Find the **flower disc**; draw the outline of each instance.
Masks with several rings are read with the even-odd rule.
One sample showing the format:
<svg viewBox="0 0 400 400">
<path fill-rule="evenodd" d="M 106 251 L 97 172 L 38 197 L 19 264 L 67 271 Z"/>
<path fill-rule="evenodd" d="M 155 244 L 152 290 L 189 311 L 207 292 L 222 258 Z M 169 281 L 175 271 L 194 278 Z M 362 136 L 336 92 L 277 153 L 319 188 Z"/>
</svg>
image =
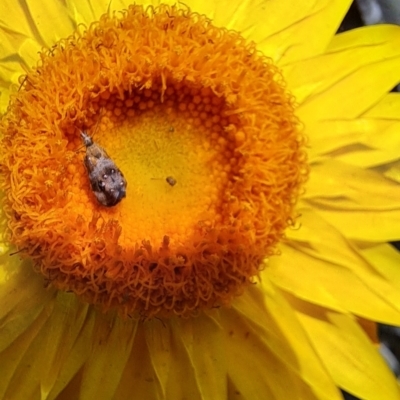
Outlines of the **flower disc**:
<svg viewBox="0 0 400 400">
<path fill-rule="evenodd" d="M 275 246 L 294 219 L 294 206 L 307 174 L 306 160 L 292 99 L 286 92 L 278 69 L 237 33 L 216 27 L 204 16 L 174 7 L 147 8 L 132 6 L 122 13 L 104 16 L 87 29 L 83 28 L 42 54 L 40 63 L 26 77 L 1 122 L 3 137 L 3 185 L 7 194 L 5 203 L 12 240 L 54 286 L 71 291 L 104 309 L 116 308 L 124 315 L 136 312 L 146 316 L 175 314 L 190 315 L 201 309 L 226 304 L 257 276 L 264 258 L 276 252 Z M 80 137 L 85 130 L 126 178 L 126 197 L 110 208 L 98 202 L 96 195 L 104 173 L 89 177 L 84 161 L 86 149 Z"/>
</svg>

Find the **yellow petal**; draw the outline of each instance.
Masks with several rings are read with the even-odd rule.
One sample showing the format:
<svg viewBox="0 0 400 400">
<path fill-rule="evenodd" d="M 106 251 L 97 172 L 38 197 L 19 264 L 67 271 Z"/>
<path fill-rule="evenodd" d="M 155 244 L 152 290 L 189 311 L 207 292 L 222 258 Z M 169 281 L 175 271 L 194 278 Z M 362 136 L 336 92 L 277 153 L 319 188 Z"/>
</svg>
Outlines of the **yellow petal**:
<svg viewBox="0 0 400 400">
<path fill-rule="evenodd" d="M 310 138 L 310 156 L 311 160 L 316 160 L 322 156 L 328 156 L 347 163 L 365 168 L 370 168 L 379 165 L 386 164 L 398 159 L 398 155 L 400 150 L 400 138 L 398 134 L 400 127 L 400 121 L 380 119 L 363 118 L 352 120 L 317 121 L 314 123 L 307 125 L 307 133 Z M 379 131 L 379 135 L 375 134 Z"/>
<path fill-rule="evenodd" d="M 380 343 L 379 344 L 378 329 L 378 325 L 376 322 L 372 321 L 363 318 L 357 317 L 357 322 L 367 335 L 370 341 L 377 347 L 379 347 Z"/>
<path fill-rule="evenodd" d="M 397 44 L 400 39 L 400 27 L 392 26 L 376 26 L 354 30 L 335 36 L 326 54 L 299 62 L 292 66 L 285 67 L 284 74 L 300 105 L 298 112 L 300 118 L 307 125 L 309 121 L 332 119 L 340 118 L 347 119 L 358 117 L 372 106 L 397 84 L 400 65 L 400 50 Z"/>
<path fill-rule="evenodd" d="M 327 160 L 314 165 L 309 184 L 309 190 L 305 197 L 307 203 L 318 209 L 318 213 L 343 234 L 348 238 L 369 242 L 376 242 L 393 241 L 400 238 L 400 204 L 398 200 L 400 196 L 400 187 L 376 172 L 364 170 L 332 160 Z"/>
<path fill-rule="evenodd" d="M 281 256 L 271 258 L 267 272 L 271 280 L 282 289 L 303 300 L 344 313 L 350 312 L 368 319 L 393 324 L 400 324 L 400 293 L 397 287 L 372 267 L 344 237 L 315 213 L 306 209 L 301 209 L 301 229 L 288 232 L 288 236 L 291 240 L 291 245 L 283 246 Z"/>
<path fill-rule="evenodd" d="M 32 352 L 36 347 L 36 352 L 34 360 L 35 370 L 35 374 L 40 376 L 40 387 L 42 396 L 45 397 L 51 392 L 54 386 L 64 381 L 60 379 L 60 372 L 65 366 L 65 361 L 70 355 L 71 350 L 82 330 L 87 314 L 88 305 L 82 305 L 74 295 L 59 292 L 51 314 L 45 324 L 39 337 L 31 347 Z"/>
<path fill-rule="evenodd" d="M 338 386 L 360 398 L 367 399 L 374 399 L 397 400 L 400 394 L 395 378 L 375 347 L 370 341 L 365 333 L 351 316 L 330 311 L 292 298 L 292 304 L 297 310 L 297 315 L 322 360 L 326 360 L 325 365 Z"/>
<path fill-rule="evenodd" d="M 210 398 L 218 400 L 224 400 L 227 396 L 227 390 L 226 379 L 227 375 L 226 356 L 224 349 L 223 334 L 221 327 L 216 321 L 204 315 L 197 318 L 186 320 L 174 320 L 172 326 L 172 331 L 174 340 L 182 350 L 184 358 L 188 360 L 188 368 L 185 372 L 193 375 L 200 398 L 205 400 Z M 179 377 L 172 373 L 168 380 L 166 388 L 166 398 L 174 398 L 187 397 L 192 398 L 189 394 L 194 389 L 188 386 L 186 390 L 186 396 L 177 383 Z M 171 369 L 180 369 L 177 365 L 181 360 L 175 360 Z M 186 373 L 181 371 L 181 378 Z"/>
<path fill-rule="evenodd" d="M 325 219 L 348 238 L 361 241 L 374 242 L 395 241 L 400 239 L 400 235 L 397 228 L 400 226 L 400 217 L 397 212 L 383 210 L 378 212 L 376 211 L 370 212 L 367 210 L 363 211 L 351 211 L 351 213 L 343 213 L 342 211 L 328 210 L 318 211 Z"/>
<path fill-rule="evenodd" d="M 145 329 L 138 327 L 134 340 L 133 346 L 128 359 L 124 370 L 120 378 L 120 384 L 117 389 L 113 398 L 118 399 L 129 399 L 133 397 L 137 399 L 159 400 L 161 391 L 157 376 L 151 361 L 149 349 L 146 340 L 146 333 Z M 177 364 L 182 368 L 175 372 L 179 378 L 175 383 L 184 386 L 185 388 L 191 384 L 195 387 L 192 374 L 188 373 L 186 360 L 182 357 L 178 347 L 173 349 L 172 357 L 177 358 Z M 162 322 L 158 320 L 148 321 L 158 326 L 158 329 L 164 329 Z M 71 391 L 69 399 L 73 397 L 75 391 Z M 195 400 L 199 397 L 192 397 Z"/>
<path fill-rule="evenodd" d="M 45 8 L 40 0 L 24 0 L 24 7 L 25 15 L 35 34 L 35 38 L 41 43 L 49 48 L 57 41 L 62 38 L 67 37 L 71 34 L 74 24 L 68 16 L 65 6 L 62 2 L 56 1 L 47 1 Z M 9 1 L 12 3 L 11 7 L 15 7 L 15 1 Z"/>
<path fill-rule="evenodd" d="M 339 25 L 349 6 L 350 0 L 324 0 L 317 3 L 311 3 L 304 1 L 294 3 L 288 0 L 271 0 L 266 5 L 263 1 L 256 2 L 249 0 L 232 2 L 228 0 L 206 2 L 198 0 L 190 0 L 183 3 L 195 11 L 205 15 L 212 19 L 214 24 L 239 31 L 248 39 L 256 42 L 259 49 L 282 65 L 320 53 L 325 49 Z M 71 17 L 79 23 L 88 23 L 98 18 L 109 6 L 113 9 L 122 9 L 117 2 L 111 2 L 99 0 L 87 4 L 74 0 L 69 0 L 67 4 Z M 169 0 L 170 1 L 153 1 L 147 3 L 155 5 L 162 3 L 173 4 L 177 2 Z M 309 35 L 310 30 L 318 31 L 318 35 Z"/>
<path fill-rule="evenodd" d="M 45 397 L 53 398 L 62 391 L 75 375 L 85 362 L 86 366 L 81 383 L 83 392 L 97 390 L 99 385 L 90 386 L 94 381 L 101 378 L 102 393 L 112 392 L 119 383 L 121 366 L 129 353 L 123 345 L 123 337 L 132 340 L 134 336 L 120 328 L 121 321 L 116 322 L 108 337 L 104 338 L 104 329 L 108 333 L 110 329 L 109 321 L 100 321 L 93 336 L 94 316 L 86 317 L 88 306 L 80 303 L 74 295 L 59 292 L 56 299 L 54 290 L 44 290 L 43 279 L 34 273 L 31 265 L 26 262 L 17 267 L 10 262 L 10 257 L 7 253 L 2 258 L 7 257 L 9 264 L 1 267 L 12 272 L 0 287 L 1 314 L 0 347 L 0 372 L 4 378 L 0 382 L 0 398 L 36 398 L 40 394 Z M 104 378 L 97 371 L 105 360 L 107 366 L 113 365 L 113 369 Z M 86 379 L 89 375 L 91 383 L 85 386 Z M 111 351 L 113 342 L 118 349 Z M 91 362 L 90 353 L 95 362 Z M 19 260 L 14 255 L 12 260 Z M 115 357 L 111 362 L 108 357 Z M 94 343 L 93 350 L 89 344 Z M 104 346 L 109 350 L 104 352 Z"/>
<path fill-rule="evenodd" d="M 35 28 L 35 24 L 24 1 L 18 2 L 11 0 L 5 0 L 0 3 L 0 15 L 3 16 L 0 22 L 0 31 L 8 37 L 9 44 L 5 46 L 4 38 L 2 41 L 1 52 L 2 56 L 5 49 L 10 47 L 10 43 L 14 49 L 18 47 L 18 42 L 26 38 L 34 38 L 40 42 L 40 38 L 36 36 L 37 32 Z M 42 6 L 38 4 L 40 10 Z M 7 18 L 3 17 L 7 16 Z"/>
<path fill-rule="evenodd" d="M 88 357 L 90 339 L 85 334 L 86 329 L 82 327 L 82 323 L 88 324 L 83 315 L 72 310 L 68 306 L 74 306 L 77 300 L 71 295 L 60 294 L 64 298 L 60 303 L 59 299 L 52 304 L 52 308 L 47 307 L 43 313 L 46 319 L 24 355 L 14 373 L 13 379 L 9 383 L 9 391 L 13 393 L 14 398 L 38 398 L 40 393 L 41 398 L 54 398 L 54 392 L 58 393 L 70 381 Z M 81 334 L 85 341 L 85 346 L 80 348 L 78 354 L 71 350 L 81 340 Z M 35 331 L 36 321 L 26 331 L 30 333 Z M 63 324 L 54 326 L 54 322 L 60 322 L 64 319 Z M 28 395 L 28 393 L 35 393 L 35 395 Z M 71 355 L 74 356 L 71 363 Z M 65 301 L 66 296 L 70 299 Z M 76 322 L 76 327 L 72 324 Z"/>
<path fill-rule="evenodd" d="M 166 398 L 166 391 L 169 390 L 168 383 L 173 387 L 173 380 L 175 379 L 180 380 L 175 374 L 177 373 L 176 366 L 177 361 L 173 348 L 173 342 L 171 328 L 171 324 L 169 323 L 162 325 L 165 322 L 154 320 L 143 324 L 143 328 L 146 344 L 149 354 L 151 364 L 154 370 L 155 379 L 153 385 L 155 387 L 158 398 Z"/>
<path fill-rule="evenodd" d="M 10 90 L 10 84 L 13 83 L 17 84 L 19 76 L 21 75 L 23 71 L 19 62 L 13 61 L 0 61 L 0 83 L 2 90 L 2 95 L 4 90 Z"/>
<path fill-rule="evenodd" d="M 163 322 L 157 320 L 145 322 L 143 326 L 146 343 L 154 373 L 153 382 L 159 397 L 169 399 L 185 397 L 204 399 L 212 398 L 218 400 L 225 400 L 227 395 L 225 355 L 223 348 L 221 327 L 210 317 L 202 315 L 197 318 L 182 320 L 174 319 Z M 183 381 L 182 376 L 189 377 Z"/>
<path fill-rule="evenodd" d="M 156 399 L 164 398 L 169 399 L 181 398 L 200 399 L 226 399 L 227 383 L 226 359 L 221 326 L 211 317 L 204 315 L 186 320 L 172 319 L 163 321 L 156 319 L 139 324 L 130 356 L 114 398 L 130 398 L 134 392 L 135 398 Z"/>
<path fill-rule="evenodd" d="M 24 399 L 39 398 L 40 376 L 32 368 L 38 367 L 35 363 L 35 354 L 31 350 L 34 345 L 35 340 L 39 338 L 48 316 L 46 312 L 42 312 L 35 319 L 28 329 L 14 339 L 13 343 L 3 351 L 1 352 L 0 357 L 1 361 L 0 370 L 2 377 L 0 384 L 0 396 L 4 399 Z"/>
<path fill-rule="evenodd" d="M 366 111 L 363 116 L 366 118 L 373 119 L 400 120 L 400 116 L 399 112 L 400 108 L 400 93 L 394 93 L 389 93 L 382 98 L 374 107 Z"/>
<path fill-rule="evenodd" d="M 338 119 L 318 121 L 313 121 L 307 124 L 307 133 L 310 138 L 310 147 L 309 156 L 312 161 L 318 160 L 322 156 L 327 156 L 364 168 L 370 168 L 385 165 L 398 159 L 400 148 L 400 137 L 398 133 L 400 129 L 400 95 L 396 93 L 390 93 L 385 96 L 375 105 L 364 113 L 360 118 L 352 119 Z"/>
<path fill-rule="evenodd" d="M 44 291 L 43 286 L 43 279 L 35 275 L 29 262 L 21 263 L 15 255 L 13 259 L 7 254 L 2 257 L 1 271 L 8 270 L 7 279 L 0 284 L 0 302 L 2 306 L 0 310 L 0 373 L 2 377 L 0 381 L 0 398 L 34 398 L 33 393 L 38 391 L 38 374 L 32 374 L 32 345 L 40 335 L 52 308 L 54 291 Z M 5 265 L 4 260 L 7 256 L 9 264 Z"/>
<path fill-rule="evenodd" d="M 39 316 L 48 303 L 51 303 L 55 295 L 55 290 L 46 291 L 43 287 L 43 278 L 34 273 L 30 262 L 21 262 L 17 255 L 11 256 L 6 254 L 1 257 L 1 263 L 0 267 L 3 273 L 6 271 L 6 278 L 0 285 L 0 319 L 1 323 L 0 336 L 0 351 L 7 349 L 17 337 L 21 335 Z"/>
<path fill-rule="evenodd" d="M 7 109 L 8 106 L 10 93 L 9 90 L 3 87 L 1 87 L 0 90 L 0 115 L 4 113 Z"/>
<path fill-rule="evenodd" d="M 36 43 L 34 47 L 45 47 L 50 48 L 57 40 L 70 35 L 74 25 L 68 16 L 67 11 L 62 2 L 56 1 L 47 1 L 45 8 L 39 0 L 27 0 L 19 2 L 12 0 L 3 0 L 0 5 L 0 15 L 5 16 L 0 23 L 0 30 L 2 37 L 3 46 L 1 46 L 0 57 L 2 58 L 16 52 L 27 39 Z"/>
<path fill-rule="evenodd" d="M 342 19 L 349 7 L 351 2 L 347 0 L 321 0 L 317 2 L 281 0 L 276 0 L 263 3 L 263 13 L 251 15 L 247 23 L 248 29 L 252 28 L 252 23 L 258 27 L 259 32 L 254 32 L 254 36 L 260 50 L 270 57 L 281 66 L 289 64 L 312 57 L 323 52 L 340 24 Z M 236 25 L 235 29 L 244 30 L 240 25 Z"/>
<path fill-rule="evenodd" d="M 18 88 L 18 79 L 24 72 L 22 68 L 23 61 L 18 53 L 18 49 L 24 41 L 18 35 L 18 40 L 14 41 L 10 41 L 10 35 L 2 30 L 1 25 L 0 26 L 0 114 L 3 114 L 6 110 L 8 106 L 10 93 L 10 86 L 13 82 Z"/>
<path fill-rule="evenodd" d="M 38 43 L 34 40 L 30 38 L 27 39 L 23 41 L 18 49 L 18 54 L 21 59 L 24 60 L 24 64 L 29 68 L 35 67 L 37 63 L 39 58 L 39 53 L 41 49 Z M 21 66 L 20 69 L 21 71 Z"/>
<path fill-rule="evenodd" d="M 70 398 L 76 396 L 80 389 L 82 374 L 82 367 L 87 361 L 90 355 L 94 335 L 93 330 L 97 314 L 92 311 L 86 314 L 87 306 L 82 304 L 75 310 L 70 310 L 65 320 L 63 325 L 59 330 L 64 332 L 63 343 L 58 351 L 60 360 L 54 364 L 55 370 L 50 369 L 43 376 L 42 397 L 48 392 L 48 399 L 56 399 L 58 395 L 69 391 L 70 394 L 63 398 Z M 42 348 L 36 358 L 46 358 L 47 352 Z M 55 355 L 57 351 L 55 348 L 55 352 L 50 352 L 50 356 Z M 54 313 L 54 318 L 63 318 Z M 77 327 L 72 327 L 75 322 Z M 52 337 L 48 336 L 49 340 Z M 71 387 L 73 388 L 71 393 Z"/>
<path fill-rule="evenodd" d="M 312 3 L 305 1 L 293 2 L 289 0 L 269 0 L 267 4 L 263 1 L 244 0 L 240 1 L 223 0 L 215 1 L 189 0 L 180 4 L 190 7 L 192 11 L 207 15 L 216 26 L 223 27 L 241 32 L 245 38 L 257 43 L 259 49 L 266 55 L 283 64 L 321 53 L 326 47 L 338 27 L 350 4 L 350 0 L 324 0 Z M 157 5 L 161 3 L 176 4 L 175 0 L 153 0 L 155 1 L 141 3 Z M 318 31 L 318 35 L 309 35 L 310 30 Z"/>
<path fill-rule="evenodd" d="M 400 253 L 396 250 L 391 245 L 387 244 L 380 244 L 375 246 L 369 246 L 360 250 L 361 253 L 368 261 L 378 272 L 381 275 L 391 282 L 391 285 L 397 289 L 400 293 Z"/>
<path fill-rule="evenodd" d="M 359 168 L 331 159 L 326 159 L 312 165 L 312 171 L 307 186 L 307 191 L 302 199 L 311 204 L 317 209 L 323 213 L 327 210 L 348 211 L 363 211 L 368 212 L 393 211 L 393 213 L 400 213 L 400 186 L 387 179 L 380 174 Z M 351 219 L 351 215 L 347 215 L 348 219 Z M 400 226 L 397 231 L 400 235 Z M 379 226 L 373 228 L 379 230 Z"/>
<path fill-rule="evenodd" d="M 81 394 L 82 398 L 92 399 L 97 398 L 113 398 L 120 382 L 121 374 L 129 358 L 139 322 L 130 320 L 124 321 L 117 317 L 111 318 L 108 316 L 97 315 L 96 322 L 94 328 L 93 343 L 90 356 L 83 369 L 81 385 Z"/>
<path fill-rule="evenodd" d="M 382 172 L 384 176 L 398 183 L 400 183 L 400 161 L 396 161 L 383 168 L 380 168 L 384 170 L 380 172 Z"/>
<path fill-rule="evenodd" d="M 68 14 L 70 18 L 74 23 L 74 25 L 83 24 L 87 26 L 91 23 L 98 20 L 104 13 L 109 12 L 116 11 L 120 11 L 125 9 L 134 2 L 130 2 L 132 1 L 116 0 L 111 1 L 107 0 L 92 0 L 88 1 L 70 0 L 66 0 L 65 3 Z M 141 4 L 145 4 L 147 2 L 141 2 Z"/>
<path fill-rule="evenodd" d="M 398 152 L 395 147 L 391 151 L 387 149 L 379 150 L 381 149 L 373 149 L 364 147 L 364 148 L 354 151 L 347 152 L 338 156 L 334 157 L 334 159 L 362 168 L 372 168 L 379 167 L 398 160 Z"/>
<path fill-rule="evenodd" d="M 265 275 L 260 286 L 250 288 L 236 301 L 232 310 L 225 310 L 221 315 L 223 324 L 226 328 L 226 335 L 225 344 L 227 349 L 229 377 L 235 391 L 241 394 L 242 398 L 251 400 L 259 398 L 262 393 L 262 398 L 291 399 L 340 399 L 340 395 L 327 374 L 306 338 L 291 309 L 283 297 L 274 288 Z M 251 369 L 251 378 L 242 372 Z"/>
</svg>

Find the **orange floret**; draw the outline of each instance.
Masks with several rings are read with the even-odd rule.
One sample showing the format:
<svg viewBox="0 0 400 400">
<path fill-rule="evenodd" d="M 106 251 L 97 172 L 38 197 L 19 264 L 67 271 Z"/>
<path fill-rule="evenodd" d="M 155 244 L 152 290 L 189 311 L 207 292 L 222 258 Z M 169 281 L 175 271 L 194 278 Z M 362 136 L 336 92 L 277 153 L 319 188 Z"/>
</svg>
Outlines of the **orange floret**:
<svg viewBox="0 0 400 400">
<path fill-rule="evenodd" d="M 292 99 L 286 92 L 278 68 L 237 33 L 216 27 L 204 16 L 174 7 L 162 6 L 156 8 L 135 6 L 115 15 L 105 15 L 97 22 L 43 52 L 37 67 L 28 73 L 0 124 L 2 133 L 2 185 L 7 194 L 4 206 L 8 215 L 12 241 L 46 278 L 59 289 L 72 291 L 105 310 L 116 307 L 122 315 L 191 315 L 199 310 L 226 304 L 257 276 L 264 258 L 276 253 L 276 246 L 295 219 L 294 206 L 307 175 L 306 158 Z M 83 161 L 85 151 L 79 134 L 86 129 L 96 142 L 105 149 L 127 180 L 127 197 L 109 209 L 96 202 Z"/>
</svg>

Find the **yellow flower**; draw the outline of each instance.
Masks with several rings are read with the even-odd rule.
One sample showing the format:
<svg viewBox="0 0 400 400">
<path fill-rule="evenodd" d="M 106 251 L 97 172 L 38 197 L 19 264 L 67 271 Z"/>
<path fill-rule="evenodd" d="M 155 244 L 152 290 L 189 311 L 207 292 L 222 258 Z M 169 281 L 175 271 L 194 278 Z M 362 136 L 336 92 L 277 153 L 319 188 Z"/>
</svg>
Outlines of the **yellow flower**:
<svg viewBox="0 0 400 400">
<path fill-rule="evenodd" d="M 86 31 L 67 38 L 42 55 L 40 65 L 23 79 L 20 90 L 13 97 L 0 126 L 3 133 L 3 187 L 8 195 L 4 207 L 8 216 L 11 239 L 57 289 L 72 291 L 105 309 L 117 308 L 124 316 L 139 312 L 144 316 L 188 315 L 230 302 L 256 276 L 265 256 L 273 254 L 285 228 L 296 218 L 293 209 L 301 185 L 307 177 L 306 159 L 292 100 L 282 88 L 282 77 L 270 60 L 260 55 L 239 34 L 212 26 L 206 17 L 167 6 L 146 9 L 141 6 L 131 6 L 121 16 L 104 16 Z M 86 149 L 86 157 L 76 153 L 83 138 Z M 92 138 L 83 130 L 92 125 Z"/>
<path fill-rule="evenodd" d="M 0 3 L 0 15 L 13 14 L 0 25 L 2 111 L 11 103 L 2 120 L 2 181 L 5 189 L 0 283 L 0 398 L 231 399 L 340 399 L 338 386 L 362 398 L 398 399 L 398 385 L 377 351 L 367 326 L 376 321 L 400 326 L 398 254 L 384 242 L 400 238 L 399 172 L 398 141 L 400 97 L 387 92 L 398 82 L 400 29 L 386 25 L 333 35 L 350 1 L 289 2 L 285 1 L 233 4 L 189 2 L 188 7 L 213 19 L 213 26 L 203 15 L 191 15 L 186 7 L 149 9 L 146 15 L 137 7 L 114 18 L 103 17 L 98 24 L 69 37 L 75 26 L 98 20 L 107 6 L 78 2 L 21 5 L 13 0 Z M 126 198 L 110 209 L 95 201 L 99 186 L 91 186 L 79 151 L 81 130 L 86 129 L 105 148 L 128 182 Z M 298 104 L 295 111 L 309 137 L 310 180 L 295 213 L 292 207 L 307 173 L 299 126 L 293 114 L 293 103 L 274 64 L 278 66 Z M 138 311 L 146 316 L 199 313 L 197 317 L 141 320 L 122 318 L 115 312 L 103 314 L 74 295 L 53 287 L 73 291 L 90 302 L 128 314 Z M 269 61 L 235 33 L 215 27 L 238 30 L 274 62 Z M 20 254 L 11 255 L 7 224 Z M 32 265 L 45 274 L 49 288 L 43 289 L 43 278 L 33 272 Z M 42 46 L 48 47 L 34 70 Z M 111 2 L 112 10 L 128 6 Z M 27 77 L 18 81 L 23 65 Z M 280 255 L 272 257 L 278 241 Z M 231 307 L 208 308 L 232 302 Z M 131 245 L 142 237 L 143 242 L 135 248 Z M 261 279 L 248 287 L 258 273 Z M 132 52 L 121 58 L 121 49 Z M 190 191 L 183 184 L 190 179 Z"/>
</svg>

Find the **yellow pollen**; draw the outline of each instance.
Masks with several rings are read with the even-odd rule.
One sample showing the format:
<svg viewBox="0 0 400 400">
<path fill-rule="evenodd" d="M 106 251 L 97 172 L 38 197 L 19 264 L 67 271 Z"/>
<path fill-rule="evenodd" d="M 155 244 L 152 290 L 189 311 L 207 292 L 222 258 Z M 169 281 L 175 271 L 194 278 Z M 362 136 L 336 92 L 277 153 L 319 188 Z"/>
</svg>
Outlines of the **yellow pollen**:
<svg viewBox="0 0 400 400">
<path fill-rule="evenodd" d="M 195 314 L 200 310 L 227 304 L 256 278 L 264 258 L 276 253 L 276 245 L 296 216 L 294 207 L 307 175 L 306 158 L 291 96 L 286 93 L 280 73 L 268 58 L 261 55 L 237 33 L 214 27 L 207 18 L 187 10 L 163 5 L 157 8 L 133 6 L 119 15 L 106 15 L 86 30 L 82 29 L 42 54 L 37 67 L 29 72 L 19 91 L 14 94 L 8 111 L 0 123 L 4 137 L 2 143 L 2 186 L 7 194 L 4 204 L 12 241 L 23 255 L 32 259 L 36 268 L 57 288 L 74 292 L 83 299 L 106 310 L 115 308 L 123 315 L 162 316 Z M 125 196 L 115 205 L 106 208 L 98 199 L 104 177 L 122 171 L 127 184 Z M 90 175 L 84 164 L 86 149 L 81 137 L 82 130 L 91 136 L 94 143 L 106 152 L 102 159 L 112 163 L 114 172 L 104 172 L 93 158 L 97 173 Z"/>
</svg>

